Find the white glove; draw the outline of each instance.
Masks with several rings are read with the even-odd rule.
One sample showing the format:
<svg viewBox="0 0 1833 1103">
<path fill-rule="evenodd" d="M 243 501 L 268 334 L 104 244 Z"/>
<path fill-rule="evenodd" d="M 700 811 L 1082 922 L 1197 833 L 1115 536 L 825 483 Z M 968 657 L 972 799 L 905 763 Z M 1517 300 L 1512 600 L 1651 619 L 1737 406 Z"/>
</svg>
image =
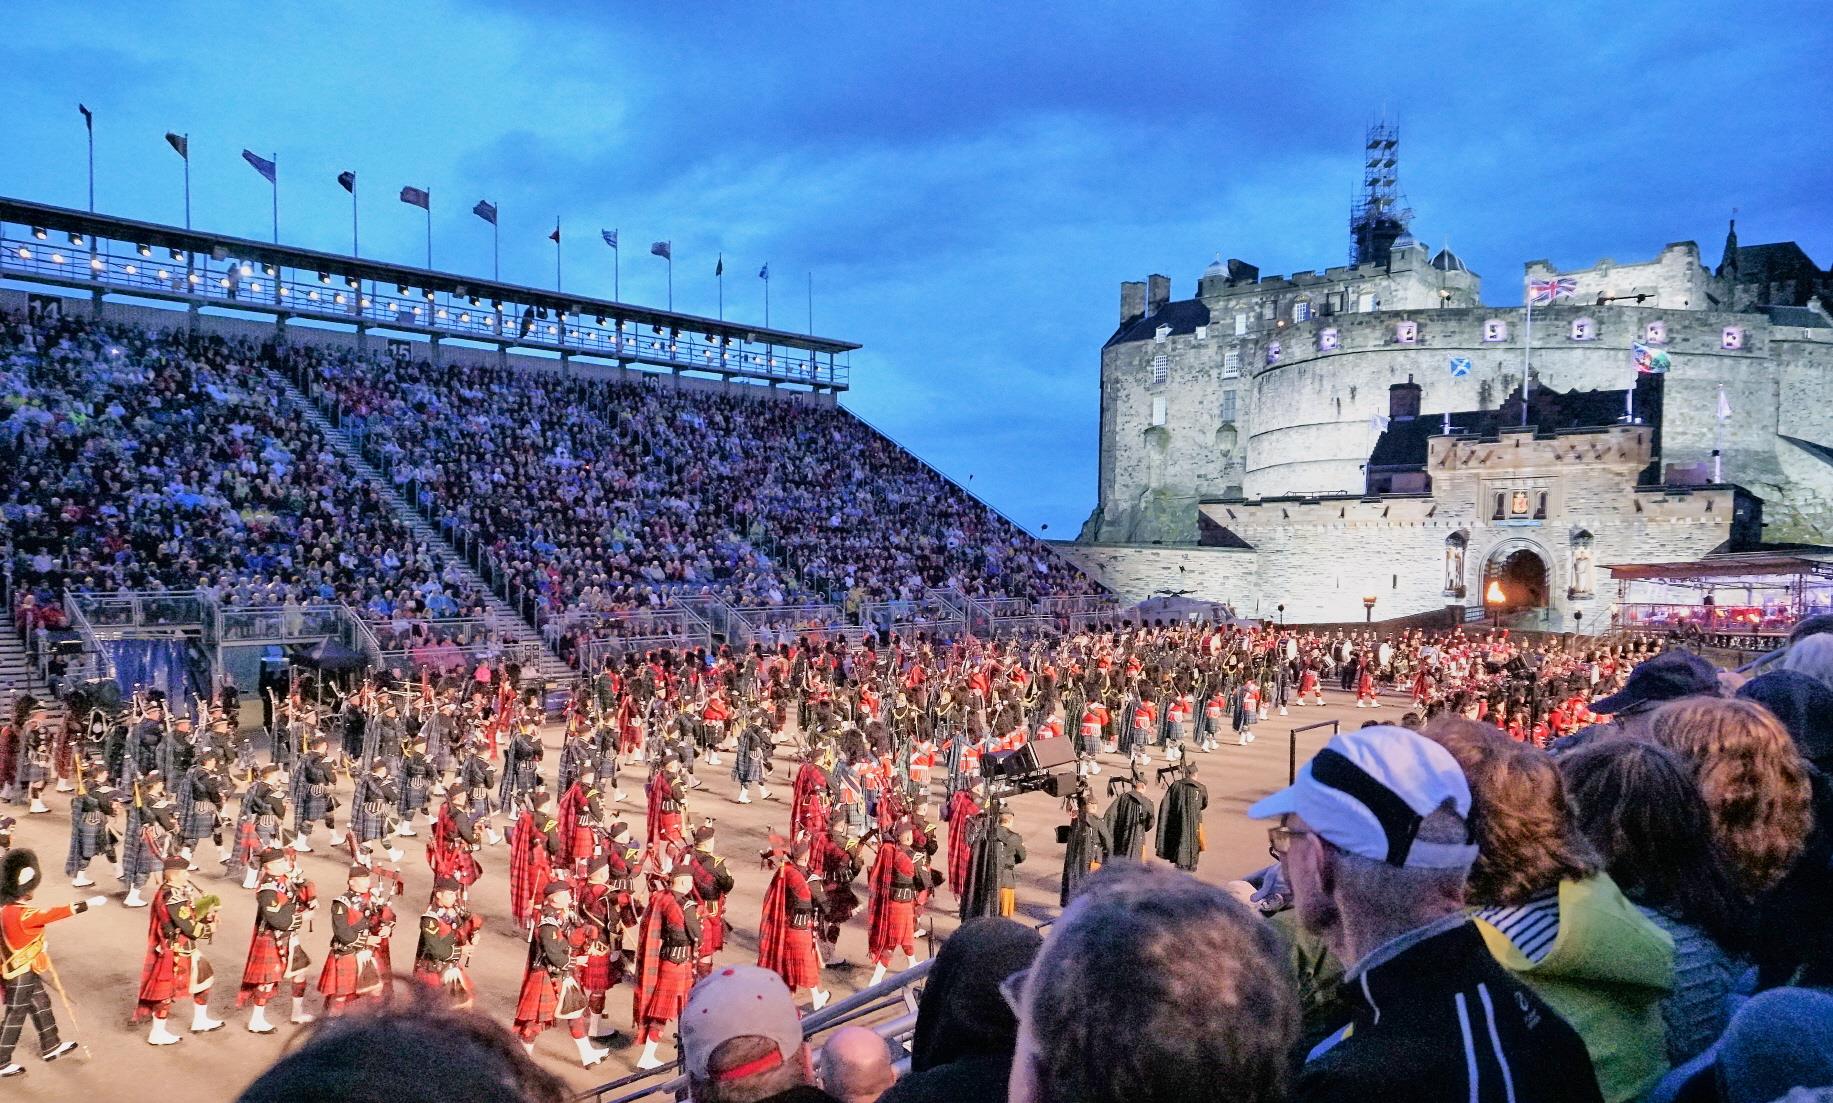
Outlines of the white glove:
<svg viewBox="0 0 1833 1103">
<path fill-rule="evenodd" d="M 98 908 L 103 906 L 108 902 L 108 898 L 104 896 L 98 895 L 86 899 L 85 903 L 88 908 Z"/>
</svg>

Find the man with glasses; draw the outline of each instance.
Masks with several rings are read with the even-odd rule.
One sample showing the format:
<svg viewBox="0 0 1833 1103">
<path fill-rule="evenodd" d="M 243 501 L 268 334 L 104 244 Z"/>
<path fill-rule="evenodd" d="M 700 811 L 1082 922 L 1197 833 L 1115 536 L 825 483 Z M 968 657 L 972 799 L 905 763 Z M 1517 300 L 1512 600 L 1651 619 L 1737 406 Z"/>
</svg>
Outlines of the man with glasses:
<svg viewBox="0 0 1833 1103">
<path fill-rule="evenodd" d="M 1000 987 L 1019 1022 L 1018 1047 L 1009 1083 L 1010 1103 L 1280 1103 L 1289 1097 L 1292 1051 L 1300 1021 L 1291 979 L 1273 931 L 1223 890 L 1172 869 L 1123 863 L 1095 872 L 1059 919 L 1031 969 L 1011 975 Z"/>
<path fill-rule="evenodd" d="M 1300 1075 L 1296 1098 L 1307 1102 L 1393 1099 L 1520 1103 L 1600 1099 L 1588 1052 L 1575 1031 L 1492 958 L 1464 909 L 1465 883 L 1477 853 L 1470 828 L 1471 794 L 1463 772 L 1446 749 L 1418 734 L 1398 727 L 1378 726 L 1338 734 L 1301 771 L 1293 785 L 1254 804 L 1250 816 L 1279 821 L 1269 832 L 1271 848 L 1291 886 L 1299 924 L 1325 942 L 1346 968 L 1342 995 L 1352 1020 L 1312 1050 Z"/>
</svg>

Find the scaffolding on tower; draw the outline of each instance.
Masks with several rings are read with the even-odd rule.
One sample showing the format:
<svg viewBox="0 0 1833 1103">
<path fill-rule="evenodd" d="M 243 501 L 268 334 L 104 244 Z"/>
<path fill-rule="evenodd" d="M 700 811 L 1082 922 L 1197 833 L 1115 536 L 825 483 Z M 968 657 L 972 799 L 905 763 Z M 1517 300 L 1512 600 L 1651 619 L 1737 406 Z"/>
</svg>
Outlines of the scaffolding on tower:
<svg viewBox="0 0 1833 1103">
<path fill-rule="evenodd" d="M 1398 127 L 1384 120 L 1370 126 L 1366 132 L 1364 153 L 1365 169 L 1362 189 L 1353 202 L 1350 217 L 1351 246 L 1350 261 L 1352 265 L 1387 264 L 1393 244 L 1406 230 L 1414 216 L 1398 187 Z"/>
</svg>

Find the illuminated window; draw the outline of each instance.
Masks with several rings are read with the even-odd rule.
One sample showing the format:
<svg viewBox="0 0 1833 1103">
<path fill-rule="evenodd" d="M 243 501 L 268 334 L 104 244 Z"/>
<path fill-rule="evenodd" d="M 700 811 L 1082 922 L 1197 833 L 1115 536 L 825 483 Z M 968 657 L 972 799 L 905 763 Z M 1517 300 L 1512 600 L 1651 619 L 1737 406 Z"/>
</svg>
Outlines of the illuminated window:
<svg viewBox="0 0 1833 1103">
<path fill-rule="evenodd" d="M 1482 339 L 1485 343 L 1501 342 L 1508 340 L 1508 326 L 1506 322 L 1500 319 L 1490 319 L 1483 322 Z"/>
<path fill-rule="evenodd" d="M 1222 378 L 1239 378 L 1241 369 L 1241 357 L 1238 349 L 1229 349 L 1224 352 Z"/>
<path fill-rule="evenodd" d="M 1394 332 L 1394 339 L 1397 344 L 1416 344 L 1418 337 L 1417 323 L 1412 321 L 1404 321 L 1396 324 Z"/>
<path fill-rule="evenodd" d="M 1155 356 L 1152 361 L 1151 368 L 1152 373 L 1151 382 L 1155 385 L 1161 385 L 1166 382 L 1168 375 L 1169 361 L 1167 356 L 1161 353 Z"/>
<path fill-rule="evenodd" d="M 1595 321 L 1588 317 L 1582 317 L 1572 321 L 1570 328 L 1570 339 L 1577 341 L 1584 341 L 1595 340 L 1597 336 L 1597 327 Z"/>
<path fill-rule="evenodd" d="M 1151 412 L 1151 425 L 1155 427 L 1161 427 L 1166 424 L 1168 413 L 1168 403 L 1165 396 L 1157 396 L 1152 399 Z"/>
<path fill-rule="evenodd" d="M 1292 313 L 1292 320 L 1296 323 L 1307 322 L 1311 317 L 1311 303 L 1307 300 L 1300 300 L 1294 303 Z"/>
</svg>

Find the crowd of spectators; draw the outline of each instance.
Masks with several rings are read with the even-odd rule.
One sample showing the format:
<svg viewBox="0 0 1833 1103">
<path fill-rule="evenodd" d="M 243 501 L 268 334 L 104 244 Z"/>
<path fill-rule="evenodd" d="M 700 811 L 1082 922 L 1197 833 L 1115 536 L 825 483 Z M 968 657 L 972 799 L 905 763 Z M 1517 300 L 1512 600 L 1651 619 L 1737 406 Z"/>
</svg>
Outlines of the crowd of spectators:
<svg viewBox="0 0 1833 1103">
<path fill-rule="evenodd" d="M 41 624 L 63 617 L 56 607 L 65 589 L 91 592 L 196 590 L 226 606 L 268 606 L 347 602 L 381 621 L 480 613 L 483 599 L 454 572 L 454 557 L 417 542 L 378 491 L 334 451 L 321 433 L 279 400 L 263 348 L 249 341 L 96 322 L 72 316 L 35 325 L 0 315 L 0 465 L 10 474 L 0 492 L 0 526 L 13 555 L 13 573 Z"/>
<path fill-rule="evenodd" d="M 589 379 L 476 363 L 434 364 L 420 359 L 383 360 L 301 346 L 285 353 L 288 371 L 366 445 L 394 481 L 455 538 L 484 546 L 518 594 L 527 594 L 541 620 L 560 623 L 550 636 L 589 636 L 596 615 L 659 606 L 672 594 L 706 594 L 733 606 L 794 606 L 845 596 L 849 603 L 920 599 L 929 588 L 950 588 L 979 597 L 1091 592 L 1089 580 L 1023 532 L 843 409 L 782 395 L 747 396 L 676 386 L 666 379 Z"/>
</svg>

